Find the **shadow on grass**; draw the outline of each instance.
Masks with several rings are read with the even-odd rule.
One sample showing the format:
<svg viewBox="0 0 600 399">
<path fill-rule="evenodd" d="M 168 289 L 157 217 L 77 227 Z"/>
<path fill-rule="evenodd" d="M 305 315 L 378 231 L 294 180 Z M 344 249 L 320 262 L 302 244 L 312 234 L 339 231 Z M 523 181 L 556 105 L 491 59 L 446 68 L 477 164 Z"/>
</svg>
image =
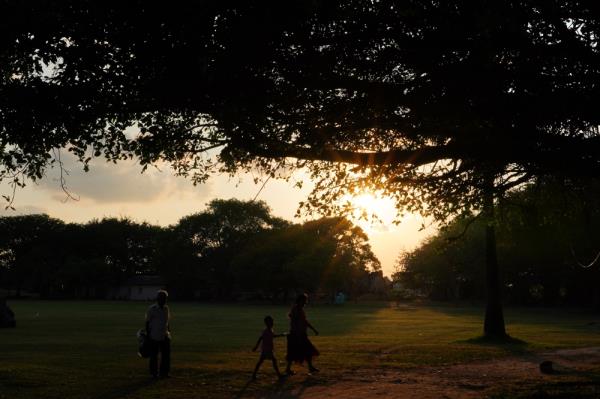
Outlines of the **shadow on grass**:
<svg viewBox="0 0 600 399">
<path fill-rule="evenodd" d="M 507 397 L 517 399 L 587 399 L 598 398 L 598 391 L 600 388 L 600 381 L 596 379 L 592 381 L 577 381 L 555 382 L 540 384 L 522 390 L 517 392 L 503 391 L 490 395 L 489 399 L 502 399 Z"/>
<path fill-rule="evenodd" d="M 548 327 L 585 333 L 596 333 L 600 331 L 600 314 L 590 309 L 583 307 L 564 307 L 558 306 L 554 307 L 532 306 L 514 306 L 504 305 L 504 312 L 506 324 L 509 329 L 514 325 L 527 326 L 531 328 L 541 328 Z M 431 302 L 423 305 L 424 308 L 428 308 L 444 314 L 455 317 L 469 317 L 477 319 L 483 323 L 485 312 L 485 303 L 449 302 Z"/>
<path fill-rule="evenodd" d="M 504 336 L 493 336 L 495 337 L 482 336 L 471 338 L 461 342 L 467 343 L 483 345 L 509 346 L 520 347 L 524 347 L 530 345 L 526 341 L 506 335 Z"/>
<path fill-rule="evenodd" d="M 308 375 L 303 381 L 292 381 L 282 380 L 277 384 L 275 384 L 269 393 L 269 397 L 281 399 L 294 399 L 302 397 L 304 394 L 306 389 L 310 387 L 330 384 L 327 380 L 322 377 L 317 377 Z"/>
<path fill-rule="evenodd" d="M 152 385 L 156 384 L 157 380 L 155 379 L 145 378 L 134 383 L 123 386 L 117 387 L 94 398 L 95 399 L 115 399 L 127 396 Z"/>
<path fill-rule="evenodd" d="M 247 390 L 254 381 L 251 379 L 249 380 L 248 380 L 240 390 L 240 391 L 233 397 L 237 399 L 243 397 Z"/>
<path fill-rule="evenodd" d="M 529 343 L 523 340 L 506 335 L 507 336 L 495 337 L 482 336 L 471 338 L 466 340 L 456 341 L 456 343 L 466 344 L 498 348 L 510 353 L 517 355 L 525 355 L 531 353 L 530 347 Z"/>
<path fill-rule="evenodd" d="M 281 379 L 269 386 L 264 386 L 253 388 L 252 386 L 254 382 L 253 380 L 249 380 L 237 393 L 234 397 L 235 398 L 253 397 L 257 395 L 263 398 L 296 399 L 303 396 L 307 388 L 320 385 L 327 385 L 332 382 L 320 376 L 308 375 L 305 379 L 300 381 L 297 377 L 286 377 Z"/>
<path fill-rule="evenodd" d="M 266 387 L 258 388 L 257 392 L 262 392 L 263 394 L 267 392 L 269 393 L 268 397 L 275 396 L 278 398 L 294 398 L 298 397 L 290 392 L 289 391 L 294 387 L 287 383 L 287 377 L 285 378 L 281 378 L 270 387 Z M 257 380 L 249 379 L 240 390 L 234 397 L 236 399 L 243 398 L 248 391 L 252 384 Z"/>
</svg>

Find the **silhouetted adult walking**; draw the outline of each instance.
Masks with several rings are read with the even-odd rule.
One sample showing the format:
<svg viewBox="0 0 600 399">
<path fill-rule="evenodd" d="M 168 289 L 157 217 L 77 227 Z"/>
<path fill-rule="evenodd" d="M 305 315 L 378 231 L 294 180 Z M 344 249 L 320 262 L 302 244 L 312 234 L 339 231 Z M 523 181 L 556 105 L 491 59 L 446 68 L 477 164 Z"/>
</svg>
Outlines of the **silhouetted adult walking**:
<svg viewBox="0 0 600 399">
<path fill-rule="evenodd" d="M 151 343 L 151 348 L 149 364 L 150 373 L 155 378 L 159 376 L 165 378 L 169 376 L 170 368 L 170 354 L 171 356 L 170 342 L 171 338 L 170 334 L 169 321 L 170 315 L 168 306 L 166 304 L 168 296 L 167 291 L 161 290 L 157 293 L 157 302 L 149 307 L 146 314 L 146 330 Z M 160 373 L 159 375 L 158 358 L 160 352 Z"/>
<path fill-rule="evenodd" d="M 314 346 L 308 338 L 307 331 L 308 328 L 312 329 L 317 336 L 319 332 L 313 327 L 307 319 L 305 314 L 304 307 L 308 301 L 308 294 L 302 294 L 297 297 L 296 302 L 292 307 L 289 314 L 290 322 L 290 330 L 287 339 L 287 354 L 286 359 L 287 361 L 286 374 L 294 374 L 291 368 L 292 362 L 302 363 L 306 360 L 310 373 L 320 371 L 312 365 L 312 360 L 314 357 L 319 355 L 319 351 Z"/>
</svg>

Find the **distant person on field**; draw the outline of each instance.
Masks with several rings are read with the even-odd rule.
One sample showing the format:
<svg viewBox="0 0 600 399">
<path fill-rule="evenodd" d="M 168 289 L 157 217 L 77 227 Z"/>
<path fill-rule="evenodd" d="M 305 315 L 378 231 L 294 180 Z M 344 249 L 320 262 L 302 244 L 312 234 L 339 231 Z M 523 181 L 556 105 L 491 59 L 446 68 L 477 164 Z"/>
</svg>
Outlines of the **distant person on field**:
<svg viewBox="0 0 600 399">
<path fill-rule="evenodd" d="M 261 354 L 253 372 L 252 379 L 256 379 L 258 370 L 266 358 L 272 360 L 273 367 L 276 372 L 278 377 L 283 377 L 279 370 L 277 362 L 274 353 L 274 343 L 273 341 L 275 337 L 281 337 L 286 335 L 285 333 L 281 334 L 275 334 L 273 329 L 274 321 L 271 316 L 267 316 L 263 319 L 266 326 L 252 351 L 256 351 L 260 343 L 261 345 Z"/>
<path fill-rule="evenodd" d="M 164 378 L 169 377 L 170 367 L 170 344 L 171 338 L 170 334 L 169 321 L 170 315 L 168 306 L 166 304 L 168 296 L 167 291 L 161 290 L 157 293 L 156 303 L 149 307 L 146 314 L 146 329 L 148 337 L 150 340 L 150 348 L 149 367 L 151 375 L 155 378 L 159 376 Z M 160 372 L 158 365 L 158 358 L 160 352 Z"/>
<path fill-rule="evenodd" d="M 339 291 L 335 298 L 335 304 L 338 305 L 342 305 L 345 303 L 346 297 L 344 293 L 340 291 Z"/>
<path fill-rule="evenodd" d="M 16 322 L 14 313 L 7 304 L 5 298 L 0 298 L 0 328 L 12 328 L 16 327 Z"/>
<path fill-rule="evenodd" d="M 313 327 L 307 319 L 305 314 L 304 307 L 308 301 L 308 294 L 301 294 L 298 297 L 289 314 L 290 322 L 290 329 L 287 342 L 287 354 L 286 358 L 287 362 L 286 373 L 290 375 L 294 374 L 291 368 L 292 362 L 302 363 L 306 360 L 310 372 L 318 372 L 319 370 L 313 366 L 312 359 L 320 354 L 308 338 L 307 329 L 312 329 L 316 336 L 320 333 Z"/>
</svg>

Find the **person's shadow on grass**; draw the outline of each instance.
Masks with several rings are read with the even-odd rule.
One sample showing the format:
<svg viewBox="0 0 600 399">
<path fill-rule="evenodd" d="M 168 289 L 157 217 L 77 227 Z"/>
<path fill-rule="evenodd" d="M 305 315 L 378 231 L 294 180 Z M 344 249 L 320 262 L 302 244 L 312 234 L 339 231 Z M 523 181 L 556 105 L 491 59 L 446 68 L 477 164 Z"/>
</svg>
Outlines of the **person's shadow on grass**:
<svg viewBox="0 0 600 399">
<path fill-rule="evenodd" d="M 116 399 L 128 396 L 144 388 L 148 387 L 157 383 L 158 381 L 154 379 L 143 378 L 138 381 L 128 385 L 117 387 L 107 392 L 103 393 L 98 396 L 94 397 L 94 399 Z"/>
<path fill-rule="evenodd" d="M 288 383 L 289 381 L 287 377 L 280 379 L 269 387 L 265 387 L 259 392 L 263 394 L 261 397 L 276 397 L 280 399 L 297 399 L 303 396 L 307 388 L 318 385 L 328 384 L 328 381 L 320 376 L 315 378 L 314 376 L 309 374 L 305 380 L 294 380 L 293 383 Z M 249 380 L 245 385 L 238 393 L 235 397 L 236 399 L 243 398 L 246 393 L 248 388 L 256 380 Z"/>
<path fill-rule="evenodd" d="M 235 396 L 234 398 L 237 399 L 243 397 L 243 396 L 246 392 L 248 388 L 255 380 L 251 379 L 249 379 L 241 389 Z"/>
<path fill-rule="evenodd" d="M 294 385 L 287 385 L 288 376 L 284 376 L 283 378 L 279 378 L 275 383 L 271 385 L 270 389 L 264 390 L 263 389 L 263 393 L 268 392 L 275 395 L 279 398 L 292 399 L 299 398 L 304 391 L 309 385 L 307 385 L 303 382 L 299 384 L 303 385 L 298 393 L 293 393 L 289 391 L 295 387 Z M 250 386 L 256 383 L 256 380 L 251 378 L 245 384 L 240 390 L 234 397 L 236 399 L 243 398 L 247 391 Z"/>
<path fill-rule="evenodd" d="M 248 389 L 251 385 L 256 383 L 256 379 L 252 378 L 250 378 L 240 390 L 234 397 L 235 399 L 242 398 L 247 391 Z M 287 377 L 283 377 L 285 378 L 279 378 L 275 384 L 274 385 L 275 389 L 280 389 L 286 381 Z"/>
</svg>

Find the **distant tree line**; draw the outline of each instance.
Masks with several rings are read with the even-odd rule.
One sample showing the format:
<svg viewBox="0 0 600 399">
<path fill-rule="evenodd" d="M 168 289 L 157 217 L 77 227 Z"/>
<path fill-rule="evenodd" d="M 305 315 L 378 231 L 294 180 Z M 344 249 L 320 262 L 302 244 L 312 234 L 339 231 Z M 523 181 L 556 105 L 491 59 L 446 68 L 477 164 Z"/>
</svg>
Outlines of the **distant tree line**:
<svg viewBox="0 0 600 399">
<path fill-rule="evenodd" d="M 556 304 L 587 305 L 600 308 L 600 259 L 600 237 L 597 233 L 600 229 L 600 182 L 596 182 L 545 178 L 537 181 L 501 199 L 496 213 L 498 254 L 503 284 L 502 288 L 505 300 L 515 304 Z M 393 277 L 401 287 L 419 292 L 433 299 L 483 299 L 485 295 L 484 271 L 480 266 L 484 260 L 485 221 L 471 216 L 456 219 L 413 251 L 403 253 L 398 260 L 398 270 Z"/>
<path fill-rule="evenodd" d="M 127 218 L 94 220 L 84 224 L 68 223 L 43 215 L 0 217 L 0 287 L 18 296 L 27 291 L 51 298 L 104 298 L 110 290 L 137 275 L 160 275 L 174 298 L 182 299 L 202 298 L 227 300 L 245 297 L 281 300 L 298 291 L 333 293 L 341 290 L 354 296 L 370 291 L 373 275 L 382 278 L 380 263 L 369 246 L 367 234 L 342 217 L 324 218 L 299 224 L 294 224 L 271 215 L 270 210 L 264 202 L 229 200 L 212 200 L 205 211 L 184 217 L 176 224 L 165 228 L 144 223 L 137 223 Z"/>
</svg>

